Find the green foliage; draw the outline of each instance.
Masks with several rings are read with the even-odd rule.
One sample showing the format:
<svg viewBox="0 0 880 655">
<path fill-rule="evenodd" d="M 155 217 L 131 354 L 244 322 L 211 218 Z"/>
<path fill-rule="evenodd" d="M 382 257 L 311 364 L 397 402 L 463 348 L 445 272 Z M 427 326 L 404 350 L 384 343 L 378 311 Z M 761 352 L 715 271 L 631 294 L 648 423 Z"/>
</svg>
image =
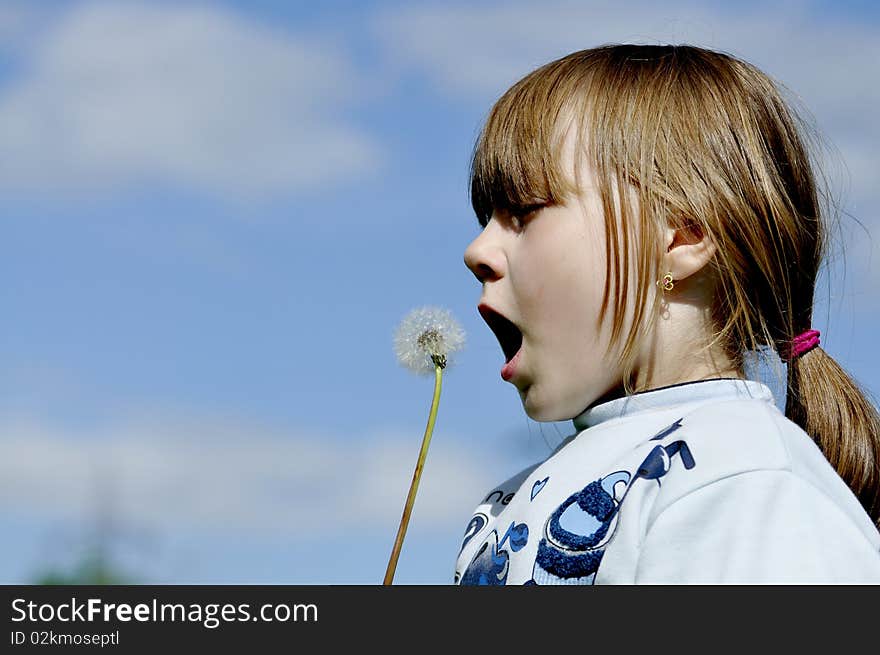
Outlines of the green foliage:
<svg viewBox="0 0 880 655">
<path fill-rule="evenodd" d="M 110 585 L 141 584 L 134 577 L 118 569 L 98 549 L 89 552 L 67 571 L 57 567 L 50 567 L 36 575 L 31 584 L 42 585 Z"/>
</svg>

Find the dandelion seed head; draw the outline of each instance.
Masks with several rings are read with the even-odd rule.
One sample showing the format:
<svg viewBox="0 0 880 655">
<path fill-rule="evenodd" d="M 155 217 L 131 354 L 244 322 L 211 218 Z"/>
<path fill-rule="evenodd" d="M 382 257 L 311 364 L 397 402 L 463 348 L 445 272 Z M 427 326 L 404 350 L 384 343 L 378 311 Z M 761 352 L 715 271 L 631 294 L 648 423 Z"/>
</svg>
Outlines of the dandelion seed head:
<svg viewBox="0 0 880 655">
<path fill-rule="evenodd" d="M 463 328 L 448 310 L 432 306 L 424 306 L 412 310 L 402 320 L 397 329 L 394 340 L 394 349 L 400 364 L 418 374 L 429 375 L 435 371 L 435 361 L 444 369 L 452 363 L 451 355 L 463 348 L 465 341 L 465 334 Z"/>
</svg>

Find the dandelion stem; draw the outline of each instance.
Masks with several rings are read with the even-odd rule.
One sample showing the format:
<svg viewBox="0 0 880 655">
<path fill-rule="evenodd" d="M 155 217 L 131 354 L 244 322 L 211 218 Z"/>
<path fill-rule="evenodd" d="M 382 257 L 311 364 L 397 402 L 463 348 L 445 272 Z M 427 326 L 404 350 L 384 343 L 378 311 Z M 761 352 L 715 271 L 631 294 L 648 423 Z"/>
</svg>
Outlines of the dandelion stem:
<svg viewBox="0 0 880 655">
<path fill-rule="evenodd" d="M 391 585 L 414 503 L 432 434 L 438 409 L 442 383 L 442 373 L 443 367 L 435 360 L 435 381 L 433 397 L 428 420 L 421 447 L 401 520 L 384 579 L 383 585 Z"/>
</svg>

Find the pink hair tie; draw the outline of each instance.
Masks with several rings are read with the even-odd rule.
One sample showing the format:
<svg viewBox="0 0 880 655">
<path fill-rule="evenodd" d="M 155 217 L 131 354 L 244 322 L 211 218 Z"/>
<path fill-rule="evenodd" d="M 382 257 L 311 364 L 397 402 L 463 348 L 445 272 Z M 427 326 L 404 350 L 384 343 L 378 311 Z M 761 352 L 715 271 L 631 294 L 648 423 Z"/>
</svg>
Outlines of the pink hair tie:
<svg viewBox="0 0 880 655">
<path fill-rule="evenodd" d="M 793 339 L 791 343 L 789 353 L 784 359 L 790 361 L 799 356 L 811 350 L 820 344 L 820 331 L 811 329 L 804 332 Z"/>
</svg>

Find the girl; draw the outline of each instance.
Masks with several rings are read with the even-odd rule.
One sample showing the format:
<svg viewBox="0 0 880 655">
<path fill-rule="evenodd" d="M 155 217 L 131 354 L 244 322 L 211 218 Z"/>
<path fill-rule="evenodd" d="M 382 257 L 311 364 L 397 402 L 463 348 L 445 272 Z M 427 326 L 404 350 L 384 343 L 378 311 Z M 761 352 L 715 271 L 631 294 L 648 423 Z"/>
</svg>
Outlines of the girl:
<svg viewBox="0 0 880 655">
<path fill-rule="evenodd" d="M 814 287 L 826 239 L 813 172 L 796 120 L 771 80 L 754 67 L 729 55 L 689 46 L 610 45 L 571 54 L 527 74 L 496 102 L 476 143 L 471 170 L 471 202 L 483 230 L 465 251 L 465 263 L 483 286 L 478 311 L 496 335 L 506 358 L 500 376 L 517 388 L 527 415 L 538 421 L 573 419 L 575 431 L 546 459 L 488 492 L 467 526 L 455 570 L 455 583 L 467 584 L 716 583 L 880 583 L 880 418 L 855 384 L 823 349 L 811 324 Z M 782 398 L 751 373 L 749 363 L 761 352 L 782 357 Z"/>
</svg>

